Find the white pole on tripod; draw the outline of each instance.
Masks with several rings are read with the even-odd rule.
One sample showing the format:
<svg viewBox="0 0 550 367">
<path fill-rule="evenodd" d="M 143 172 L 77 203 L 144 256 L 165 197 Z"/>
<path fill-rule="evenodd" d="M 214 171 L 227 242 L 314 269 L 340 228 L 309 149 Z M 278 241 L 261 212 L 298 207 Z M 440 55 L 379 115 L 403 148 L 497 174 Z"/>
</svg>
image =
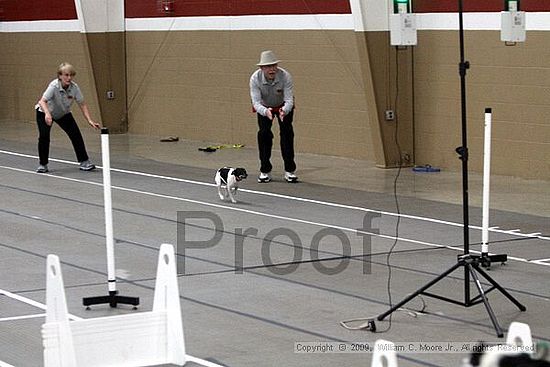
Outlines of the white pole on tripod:
<svg viewBox="0 0 550 367">
<path fill-rule="evenodd" d="M 491 153 L 491 130 L 492 108 L 486 108 L 485 111 L 484 138 L 484 155 L 483 178 L 483 195 L 482 218 L 482 239 L 481 256 L 488 256 L 489 215 L 490 197 L 490 175 Z"/>
<path fill-rule="evenodd" d="M 109 292 L 116 292 L 116 276 L 115 271 L 114 248 L 113 225 L 111 188 L 110 165 L 109 133 L 107 128 L 101 128 L 101 135 L 102 158 L 103 174 L 104 203 L 105 221 L 105 228 L 107 260 L 108 286 Z"/>
</svg>

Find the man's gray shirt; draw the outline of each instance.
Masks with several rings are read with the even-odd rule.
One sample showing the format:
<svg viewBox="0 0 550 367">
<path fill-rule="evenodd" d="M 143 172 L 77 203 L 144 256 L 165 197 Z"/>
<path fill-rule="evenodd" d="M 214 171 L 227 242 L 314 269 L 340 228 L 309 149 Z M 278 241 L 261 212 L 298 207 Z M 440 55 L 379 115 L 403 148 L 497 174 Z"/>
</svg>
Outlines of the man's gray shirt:
<svg viewBox="0 0 550 367">
<path fill-rule="evenodd" d="M 293 89 L 293 80 L 291 74 L 284 69 L 279 67 L 273 82 L 266 79 L 261 69 L 256 70 L 252 75 L 250 79 L 250 93 L 253 106 L 256 111 L 261 115 L 265 116 L 269 107 L 278 107 L 284 104 L 282 109 L 286 115 L 292 110 L 294 104 Z"/>
</svg>

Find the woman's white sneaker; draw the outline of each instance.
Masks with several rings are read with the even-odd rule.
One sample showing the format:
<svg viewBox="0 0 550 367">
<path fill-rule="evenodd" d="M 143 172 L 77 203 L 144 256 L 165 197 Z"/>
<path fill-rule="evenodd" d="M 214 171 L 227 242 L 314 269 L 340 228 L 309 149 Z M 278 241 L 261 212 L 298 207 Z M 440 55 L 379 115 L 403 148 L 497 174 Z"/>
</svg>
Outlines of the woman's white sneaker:
<svg viewBox="0 0 550 367">
<path fill-rule="evenodd" d="M 47 165 L 39 165 L 36 171 L 38 173 L 47 173 L 49 171 Z"/>
<path fill-rule="evenodd" d="M 88 160 L 80 162 L 80 170 L 86 171 L 90 171 L 96 168 L 97 167 Z"/>
</svg>

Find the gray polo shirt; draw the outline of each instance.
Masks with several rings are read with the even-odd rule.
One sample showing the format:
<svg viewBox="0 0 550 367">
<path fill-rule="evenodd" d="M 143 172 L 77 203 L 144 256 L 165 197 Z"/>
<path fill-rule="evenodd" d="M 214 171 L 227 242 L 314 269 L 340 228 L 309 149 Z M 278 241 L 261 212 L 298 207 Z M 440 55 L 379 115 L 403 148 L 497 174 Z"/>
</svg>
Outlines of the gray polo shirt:
<svg viewBox="0 0 550 367">
<path fill-rule="evenodd" d="M 293 80 L 291 74 L 284 69 L 279 67 L 273 82 L 266 79 L 261 69 L 256 70 L 252 75 L 250 79 L 250 93 L 253 106 L 258 113 L 265 116 L 269 107 L 278 107 L 284 104 L 283 109 L 284 113 L 287 114 L 292 110 L 294 104 L 293 87 Z"/>
<path fill-rule="evenodd" d="M 76 83 L 71 81 L 71 83 L 67 89 L 63 89 L 61 81 L 59 79 L 55 79 L 49 84 L 42 97 L 47 100 L 48 107 L 53 119 L 58 119 L 69 113 L 72 105 L 75 100 L 79 104 L 83 102 L 84 98 L 79 87 Z M 43 112 L 38 103 L 35 108 L 42 112 Z"/>
</svg>

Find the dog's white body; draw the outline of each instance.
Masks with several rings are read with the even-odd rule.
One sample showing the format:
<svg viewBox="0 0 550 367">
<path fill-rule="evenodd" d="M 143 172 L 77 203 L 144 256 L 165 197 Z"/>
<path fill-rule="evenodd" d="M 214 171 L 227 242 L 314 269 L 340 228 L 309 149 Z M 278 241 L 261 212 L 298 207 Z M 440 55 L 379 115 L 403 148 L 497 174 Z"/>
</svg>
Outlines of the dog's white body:
<svg viewBox="0 0 550 367">
<path fill-rule="evenodd" d="M 238 183 L 242 180 L 247 178 L 247 173 L 245 169 L 241 168 L 224 167 L 217 170 L 215 177 L 215 182 L 217 186 L 218 194 L 221 200 L 225 200 L 228 196 L 232 203 L 237 203 L 235 196 L 238 189 Z"/>
</svg>

